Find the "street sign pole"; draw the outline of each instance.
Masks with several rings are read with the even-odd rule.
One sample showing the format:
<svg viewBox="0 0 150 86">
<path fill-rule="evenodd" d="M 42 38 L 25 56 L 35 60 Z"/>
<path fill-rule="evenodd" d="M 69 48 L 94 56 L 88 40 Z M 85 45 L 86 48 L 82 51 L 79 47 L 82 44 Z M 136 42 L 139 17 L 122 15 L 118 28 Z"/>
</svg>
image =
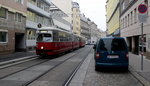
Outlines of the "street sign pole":
<svg viewBox="0 0 150 86">
<path fill-rule="evenodd" d="M 138 15 L 139 20 L 141 23 L 141 69 L 143 72 L 143 62 L 144 48 L 144 42 L 143 29 L 143 23 L 146 22 L 148 16 L 147 13 L 148 8 L 147 5 L 144 4 L 140 4 L 138 7 L 139 17 Z"/>
<path fill-rule="evenodd" d="M 143 40 L 144 42 L 143 31 L 143 23 L 141 23 L 141 69 L 143 72 L 143 58 L 144 50 L 143 43 L 144 43 Z"/>
</svg>

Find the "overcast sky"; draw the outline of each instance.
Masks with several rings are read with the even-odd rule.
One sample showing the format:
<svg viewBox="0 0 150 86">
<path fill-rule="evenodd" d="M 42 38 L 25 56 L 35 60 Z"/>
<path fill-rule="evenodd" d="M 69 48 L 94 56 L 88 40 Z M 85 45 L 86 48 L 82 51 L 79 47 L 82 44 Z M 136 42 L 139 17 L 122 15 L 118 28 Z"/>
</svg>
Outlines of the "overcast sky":
<svg viewBox="0 0 150 86">
<path fill-rule="evenodd" d="M 99 26 L 97 27 L 104 31 L 106 30 L 106 15 L 105 17 L 106 13 L 105 7 L 106 1 L 107 0 L 72 0 L 79 3 L 80 7 L 81 13 L 84 13 L 86 17 L 90 18 L 92 22 L 93 21 Z"/>
</svg>

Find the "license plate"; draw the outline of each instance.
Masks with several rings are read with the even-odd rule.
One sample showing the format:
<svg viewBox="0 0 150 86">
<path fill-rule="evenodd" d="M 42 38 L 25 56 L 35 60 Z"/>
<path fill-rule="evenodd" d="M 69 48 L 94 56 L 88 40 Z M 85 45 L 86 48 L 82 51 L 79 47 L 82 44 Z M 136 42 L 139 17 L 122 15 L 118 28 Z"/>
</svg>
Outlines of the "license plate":
<svg viewBox="0 0 150 86">
<path fill-rule="evenodd" d="M 119 56 L 117 55 L 110 55 L 106 57 L 110 58 L 119 58 Z"/>
</svg>

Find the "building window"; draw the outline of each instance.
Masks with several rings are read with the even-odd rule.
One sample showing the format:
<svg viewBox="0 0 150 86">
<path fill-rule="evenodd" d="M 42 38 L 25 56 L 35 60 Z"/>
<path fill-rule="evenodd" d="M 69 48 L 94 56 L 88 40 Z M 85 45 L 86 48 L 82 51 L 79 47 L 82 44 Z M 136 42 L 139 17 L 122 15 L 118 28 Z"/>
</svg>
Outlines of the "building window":
<svg viewBox="0 0 150 86">
<path fill-rule="evenodd" d="M 34 40 L 35 38 L 36 31 L 31 30 L 27 30 L 27 39 L 30 40 Z"/>
<path fill-rule="evenodd" d="M 123 28 L 125 28 L 125 19 L 123 17 Z"/>
<path fill-rule="evenodd" d="M 127 16 L 125 16 L 125 27 L 127 27 Z"/>
<path fill-rule="evenodd" d="M 0 31 L 0 43 L 7 43 L 7 38 L 8 40 L 7 36 L 7 32 L 5 31 Z"/>
<path fill-rule="evenodd" d="M 121 29 L 123 29 L 123 19 L 121 19 Z"/>
<path fill-rule="evenodd" d="M 128 13 L 128 25 L 127 26 L 131 25 L 130 24 L 130 15 Z"/>
<path fill-rule="evenodd" d="M 18 13 L 16 13 L 15 16 L 15 21 L 20 22 L 22 22 L 22 14 Z"/>
<path fill-rule="evenodd" d="M 23 4 L 23 0 L 16 0 L 17 3 Z"/>
<path fill-rule="evenodd" d="M 137 11 L 135 7 L 134 12 L 134 23 L 138 22 L 137 21 Z"/>
<path fill-rule="evenodd" d="M 44 3 L 42 1 L 38 0 L 37 3 L 37 7 L 42 8 L 40 9 L 44 9 Z"/>
<path fill-rule="evenodd" d="M 36 5 L 36 0 L 28 0 L 28 2 L 32 3 L 32 4 Z"/>
<path fill-rule="evenodd" d="M 122 12 L 125 8 L 125 2 L 123 2 L 122 5 Z"/>
<path fill-rule="evenodd" d="M 121 29 L 123 29 L 123 19 L 121 19 L 121 24 L 120 22 L 121 26 Z"/>
<path fill-rule="evenodd" d="M 34 13 L 30 11 L 27 11 L 27 20 L 35 22 L 39 21 L 37 19 L 37 15 Z"/>
<path fill-rule="evenodd" d="M 1 7 L 0 10 L 0 18 L 5 18 L 6 20 L 7 16 L 7 9 Z"/>
<path fill-rule="evenodd" d="M 130 22 L 132 26 L 133 20 L 133 13 L 131 11 L 131 22 Z"/>
<path fill-rule="evenodd" d="M 76 22 L 77 25 L 80 23 Z"/>
<path fill-rule="evenodd" d="M 44 6 L 44 11 L 49 12 L 49 10 L 50 6 L 45 3 Z"/>
<path fill-rule="evenodd" d="M 148 0 L 144 0 L 145 4 L 148 5 Z"/>
</svg>

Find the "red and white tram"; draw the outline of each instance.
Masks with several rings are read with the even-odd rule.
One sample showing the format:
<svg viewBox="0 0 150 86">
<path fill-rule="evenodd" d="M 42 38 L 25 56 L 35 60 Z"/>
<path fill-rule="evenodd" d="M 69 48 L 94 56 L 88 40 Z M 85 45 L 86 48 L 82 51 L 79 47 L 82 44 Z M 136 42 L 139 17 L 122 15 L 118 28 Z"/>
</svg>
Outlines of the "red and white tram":
<svg viewBox="0 0 150 86">
<path fill-rule="evenodd" d="M 81 37 L 76 36 L 78 35 L 73 35 L 72 33 L 65 31 L 55 27 L 43 27 L 37 31 L 37 39 L 36 54 L 39 55 L 54 55 L 64 52 L 77 48 L 79 48 L 81 46 L 85 45 L 85 43 L 81 45 L 80 44 Z"/>
</svg>

